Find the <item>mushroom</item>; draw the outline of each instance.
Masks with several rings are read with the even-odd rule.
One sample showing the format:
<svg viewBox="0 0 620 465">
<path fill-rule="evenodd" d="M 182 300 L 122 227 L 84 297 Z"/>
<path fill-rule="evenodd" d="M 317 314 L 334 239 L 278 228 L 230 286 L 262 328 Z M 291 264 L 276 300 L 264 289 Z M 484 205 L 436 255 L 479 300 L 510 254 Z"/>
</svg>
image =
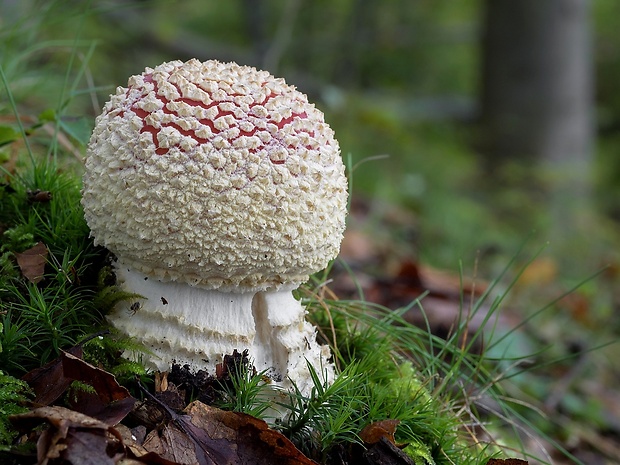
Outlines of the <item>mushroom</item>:
<svg viewBox="0 0 620 465">
<path fill-rule="evenodd" d="M 276 384 L 290 389 L 293 382 L 306 395 L 313 388 L 306 361 L 328 377 L 333 375 L 329 349 L 316 342 L 316 330 L 305 318 L 305 308 L 291 293 L 313 273 L 322 270 L 337 255 L 344 232 L 347 200 L 347 181 L 337 142 L 323 115 L 300 91 L 264 71 L 236 64 L 194 60 L 166 62 L 129 79 L 127 88 L 119 87 L 98 116 L 87 150 L 82 203 L 94 241 L 114 253 L 116 280 L 123 290 L 142 296 L 137 301 L 118 304 L 107 318 L 117 329 L 144 344 L 151 353 L 143 361 L 152 368 L 166 372 L 174 362 L 213 373 L 226 354 L 247 349 L 257 371 L 265 371 Z"/>
</svg>

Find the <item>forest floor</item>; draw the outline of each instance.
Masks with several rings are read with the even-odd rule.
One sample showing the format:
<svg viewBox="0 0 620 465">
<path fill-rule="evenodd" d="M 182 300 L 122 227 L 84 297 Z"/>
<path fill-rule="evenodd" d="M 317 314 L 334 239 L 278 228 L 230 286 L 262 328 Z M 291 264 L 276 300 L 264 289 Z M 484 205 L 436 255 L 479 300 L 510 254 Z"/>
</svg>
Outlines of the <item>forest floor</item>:
<svg viewBox="0 0 620 465">
<path fill-rule="evenodd" d="M 515 263 L 507 265 L 506 274 L 494 295 L 484 295 L 490 284 L 489 280 L 477 276 L 476 263 L 465 270 L 442 270 L 420 263 L 409 238 L 415 238 L 418 219 L 407 210 L 375 200 L 355 199 L 340 257 L 348 266 L 336 269 L 331 287 L 340 298 L 361 298 L 394 309 L 405 307 L 420 297 L 422 305 L 411 307 L 404 315 L 407 320 L 423 327 L 429 327 L 433 333 L 445 337 L 464 319 L 472 336 L 482 330 L 488 345 L 508 334 L 509 338 L 486 356 L 517 360 L 532 365 L 513 377 L 508 375 L 506 390 L 523 404 L 522 419 L 493 418 L 494 407 L 480 400 L 479 411 L 514 434 L 518 434 L 530 453 L 560 465 L 575 463 L 575 459 L 589 465 L 608 465 L 620 463 L 620 392 L 617 387 L 620 376 L 618 360 L 617 315 L 597 316 L 594 307 L 600 303 L 600 292 L 613 300 L 614 282 L 618 279 L 616 266 L 608 266 L 599 275 L 572 289 L 562 282 L 558 265 L 552 257 L 542 254 L 535 257 L 515 257 Z M 498 297 L 505 300 L 497 313 L 489 316 L 490 301 Z M 469 313 L 481 297 L 488 301 L 474 313 Z M 567 458 L 562 449 L 573 456 Z M 483 353 L 486 347 L 477 346 Z"/>
</svg>

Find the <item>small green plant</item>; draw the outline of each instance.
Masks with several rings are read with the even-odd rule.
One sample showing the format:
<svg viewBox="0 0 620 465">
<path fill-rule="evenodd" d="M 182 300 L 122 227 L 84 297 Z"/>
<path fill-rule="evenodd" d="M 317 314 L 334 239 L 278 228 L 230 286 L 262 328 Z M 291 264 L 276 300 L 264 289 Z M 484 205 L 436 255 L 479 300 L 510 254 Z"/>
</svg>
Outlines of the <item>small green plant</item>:
<svg viewBox="0 0 620 465">
<path fill-rule="evenodd" d="M 232 372 L 228 374 L 227 378 L 224 382 L 220 382 L 222 396 L 220 400 L 216 401 L 217 406 L 222 409 L 237 412 L 245 413 L 258 418 L 262 418 L 274 406 L 273 399 L 265 396 L 266 391 L 264 380 L 264 373 L 255 373 L 250 364 L 240 363 L 235 363 L 232 367 Z"/>
<path fill-rule="evenodd" d="M 110 373 L 114 375 L 120 384 L 133 389 L 138 392 L 137 382 L 147 385 L 152 385 L 151 374 L 140 361 L 140 354 L 147 350 L 142 346 L 137 344 L 127 337 L 118 334 L 111 329 L 105 329 L 98 334 L 90 335 L 82 344 L 84 355 L 84 360 L 95 366 L 103 368 Z M 127 353 L 132 354 L 131 359 L 127 358 Z"/>
<path fill-rule="evenodd" d="M 6 449 L 16 437 L 17 433 L 11 426 L 8 419 L 9 415 L 21 413 L 28 411 L 28 409 L 25 405 L 31 394 L 28 385 L 22 381 L 6 374 L 0 370 L 0 450 Z"/>
<path fill-rule="evenodd" d="M 328 301 L 313 294 L 308 301 L 311 319 L 322 327 L 326 340 L 336 341 L 332 348 L 341 370 L 331 385 L 322 384 L 314 369 L 314 389 L 311 397 L 305 398 L 298 392 L 294 395 L 290 418 L 279 427 L 311 456 L 324 463 L 333 453 L 333 447 L 338 444 L 361 444 L 359 434 L 367 425 L 384 420 L 398 420 L 399 425 L 396 431 L 396 442 L 406 445 L 405 451 L 418 463 L 426 465 L 448 463 L 480 463 L 484 456 L 483 449 L 474 449 L 463 432 L 463 419 L 456 414 L 456 402 L 446 393 L 434 389 L 433 384 L 440 375 L 436 370 L 430 378 L 415 364 L 414 352 L 420 352 L 420 340 L 431 336 L 407 323 L 395 324 L 393 312 L 362 302 Z"/>
<path fill-rule="evenodd" d="M 263 375 L 254 373 L 248 365 L 235 365 L 235 370 L 223 386 L 223 398 L 216 404 L 221 408 L 265 418 L 290 439 L 307 455 L 322 463 L 332 463 L 335 451 L 339 448 L 363 447 L 363 442 L 359 435 L 365 426 L 384 420 L 397 420 L 399 424 L 396 437 L 399 443 L 408 446 L 404 449 L 418 465 L 430 465 L 445 463 L 443 457 L 461 463 L 477 463 L 469 455 L 468 445 L 457 437 L 459 419 L 445 410 L 440 401 L 432 398 L 409 362 L 404 361 L 400 364 L 387 360 L 390 354 L 388 346 L 379 348 L 360 360 L 352 362 L 329 383 L 324 382 L 312 365 L 308 364 L 313 382 L 313 388 L 310 396 L 304 396 L 298 389 L 293 392 L 275 391 L 265 383 Z M 277 402 L 277 398 L 289 400 Z M 386 362 L 390 364 L 390 369 L 385 367 Z"/>
<path fill-rule="evenodd" d="M 93 246 L 80 207 L 80 185 L 76 176 L 63 173 L 43 162 L 9 178 L 11 193 L 0 198 L 0 208 L 5 214 L 7 228 L 0 238 L 0 249 L 3 272 L 0 284 L 0 301 L 3 311 L 4 328 L 0 335 L 0 340 L 5 349 L 0 355 L 0 363 L 12 374 L 39 366 L 57 355 L 60 349 L 72 346 L 85 334 L 91 333 L 101 322 L 102 310 L 95 305 L 93 296 L 97 293 L 97 273 L 107 253 Z M 47 259 L 42 280 L 30 281 L 22 272 L 15 256 L 38 242 L 45 244 Z M 43 202 L 29 200 L 28 192 L 44 189 L 52 197 Z"/>
</svg>

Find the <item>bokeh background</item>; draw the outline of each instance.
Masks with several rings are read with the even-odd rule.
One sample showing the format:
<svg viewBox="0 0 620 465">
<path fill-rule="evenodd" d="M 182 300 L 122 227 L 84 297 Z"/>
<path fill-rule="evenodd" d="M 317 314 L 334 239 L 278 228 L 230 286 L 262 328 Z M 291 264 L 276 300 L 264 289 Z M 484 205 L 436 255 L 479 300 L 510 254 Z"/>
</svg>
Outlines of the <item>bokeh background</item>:
<svg viewBox="0 0 620 465">
<path fill-rule="evenodd" d="M 447 296 L 452 291 L 454 316 L 459 308 L 459 282 L 471 277 L 481 288 L 500 275 L 499 292 L 519 277 L 505 300 L 506 326 L 537 317 L 514 333 L 514 342 L 500 355 L 517 357 L 546 348 L 536 361 L 564 360 L 519 377 L 515 383 L 527 402 L 540 407 L 545 415 L 531 417 L 536 426 L 587 463 L 620 463 L 620 411 L 618 345 L 605 345 L 618 339 L 620 328 L 618 283 L 620 231 L 620 36 L 617 32 L 620 4 L 615 0 L 216 0 L 70 1 L 0 0 L 0 63 L 24 121 L 54 121 L 65 138 L 66 167 L 78 166 L 95 117 L 116 86 L 126 84 L 128 76 L 167 60 L 196 58 L 238 62 L 268 70 L 309 95 L 335 131 L 349 170 L 353 199 L 349 230 L 342 254 L 363 287 L 384 286 L 384 293 L 369 293 L 391 306 L 390 283 L 414 273 L 423 286 L 425 278 Z M 14 123 L 5 88 L 0 93 L 0 116 L 3 126 Z M 457 278 L 437 277 L 437 269 Z"/>
</svg>

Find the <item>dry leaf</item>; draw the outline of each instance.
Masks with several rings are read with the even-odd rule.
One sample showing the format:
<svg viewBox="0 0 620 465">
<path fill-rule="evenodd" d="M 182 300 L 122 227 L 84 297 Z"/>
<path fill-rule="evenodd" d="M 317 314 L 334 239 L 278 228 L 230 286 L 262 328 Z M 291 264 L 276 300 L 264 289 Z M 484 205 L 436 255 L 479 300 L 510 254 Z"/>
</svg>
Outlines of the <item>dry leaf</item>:
<svg viewBox="0 0 620 465">
<path fill-rule="evenodd" d="M 132 411 L 132 416 L 138 423 L 143 425 L 148 429 L 154 429 L 165 422 L 171 417 L 161 404 L 164 403 L 154 396 L 156 399 L 156 403 L 148 399 L 144 401 L 137 401 Z"/>
<path fill-rule="evenodd" d="M 53 197 L 51 191 L 43 191 L 39 189 L 34 190 L 27 190 L 27 198 L 29 202 L 33 202 L 46 203 L 50 201 Z"/>
<path fill-rule="evenodd" d="M 400 423 L 400 420 L 381 420 L 368 425 L 360 432 L 360 438 L 367 444 L 374 444 L 378 442 L 383 438 L 385 438 L 392 443 L 395 443 L 394 435 L 397 427 Z"/>
<path fill-rule="evenodd" d="M 127 389 L 119 385 L 113 375 L 91 365 L 81 359 L 83 348 L 79 345 L 72 348 L 67 352 L 62 352 L 61 356 L 42 367 L 26 374 L 22 379 L 28 383 L 35 393 L 35 403 L 42 405 L 49 405 L 65 393 L 73 381 L 77 380 L 94 387 L 95 393 L 91 393 L 80 390 L 73 392 L 71 398 L 73 402 L 71 406 L 74 410 L 98 419 L 110 425 L 114 425 L 121 421 L 132 409 L 135 401 Z"/>
<path fill-rule="evenodd" d="M 557 280 L 559 273 L 559 267 L 557 261 L 550 257 L 539 257 L 533 261 L 520 273 L 519 278 L 516 284 L 517 287 L 523 289 L 540 286 L 548 286 Z"/>
<path fill-rule="evenodd" d="M 125 449 L 126 456 L 120 460 L 117 465 L 177 465 L 177 463 L 166 459 L 156 453 L 147 451 L 142 445 L 145 434 L 145 429 L 142 425 L 131 429 L 122 424 L 115 427 L 121 436 Z"/>
<path fill-rule="evenodd" d="M 62 360 L 60 357 L 51 361 L 42 367 L 32 370 L 23 376 L 22 380 L 28 383 L 28 384 L 35 394 L 34 403 L 45 406 L 49 405 L 61 396 L 71 384 L 73 380 L 65 377 L 62 365 Z M 68 353 L 81 358 L 83 354 L 82 346 L 78 345 L 69 349 Z"/>
<path fill-rule="evenodd" d="M 68 352 L 61 352 L 62 365 L 65 376 L 77 380 L 87 383 L 94 387 L 100 399 L 105 403 L 109 403 L 131 397 L 129 392 L 125 387 L 120 386 L 113 375 L 88 363 Z"/>
<path fill-rule="evenodd" d="M 316 463 L 305 456 L 282 434 L 269 428 L 266 422 L 244 414 L 224 411 L 196 401 L 188 405 L 183 414 L 177 414 L 162 403 L 160 406 L 171 420 L 158 432 L 149 433 L 142 446 L 150 452 L 169 460 L 181 460 L 185 463 L 204 465 L 316 465 Z"/>
<path fill-rule="evenodd" d="M 18 430 L 28 432 L 45 421 L 51 426 L 41 434 L 37 443 L 37 456 L 39 465 L 46 465 L 50 459 L 62 458 L 70 463 L 113 464 L 106 452 L 111 439 L 115 438 L 120 440 L 120 434 L 107 424 L 91 417 L 59 406 L 47 406 L 38 408 L 23 414 L 10 416 L 9 419 Z M 93 459 L 89 462 L 79 461 L 84 454 L 85 448 L 90 450 L 88 455 Z M 81 432 L 88 432 L 89 435 L 84 436 Z M 101 436 L 101 438 L 93 438 L 92 435 Z M 77 460 L 71 460 L 74 455 Z"/>
<path fill-rule="evenodd" d="M 16 260 L 23 276 L 31 282 L 35 284 L 39 282 L 43 279 L 45 265 L 47 260 L 48 252 L 46 245 L 40 242 L 34 246 L 21 253 L 15 253 Z"/>
<path fill-rule="evenodd" d="M 269 428 L 266 422 L 245 414 L 225 411 L 197 402 L 193 402 L 184 410 L 190 416 L 185 419 L 191 421 L 192 426 L 198 428 L 206 433 L 202 438 L 208 437 L 208 442 L 212 441 L 233 448 L 228 455 L 232 455 L 234 460 L 230 462 L 218 462 L 216 463 L 247 464 L 245 463 L 272 465 L 316 465 L 316 463 L 305 456 L 282 434 Z"/>
<path fill-rule="evenodd" d="M 172 422 L 164 427 L 160 434 L 155 430 L 151 431 L 147 436 L 142 446 L 146 450 L 155 453 L 166 460 L 185 465 L 192 465 L 198 463 L 205 463 L 198 458 L 193 438 L 188 435 Z M 209 464 L 214 463 L 219 464 L 220 462 L 205 462 Z M 222 465 L 226 462 L 222 462 Z"/>
<path fill-rule="evenodd" d="M 110 441 L 103 431 L 91 430 L 78 430 L 70 429 L 67 439 L 67 446 L 66 451 L 63 455 L 64 459 L 71 464 L 88 465 L 114 465 L 115 461 L 106 453 Z"/>
<path fill-rule="evenodd" d="M 132 409 L 136 401 L 125 387 L 120 386 L 113 375 L 86 362 L 80 358 L 66 352 L 62 352 L 61 356 L 63 371 L 65 377 L 85 383 L 93 387 L 96 392 L 92 393 L 82 391 L 78 391 L 75 397 L 76 401 L 71 405 L 75 410 L 103 421 L 109 425 L 115 425 L 123 419 Z"/>
<path fill-rule="evenodd" d="M 107 430 L 110 426 L 98 420 L 78 412 L 59 406 L 47 406 L 37 408 L 29 412 L 11 416 L 10 419 L 15 426 L 21 430 L 31 429 L 45 421 L 58 428 L 63 429 L 71 427 L 92 428 Z"/>
</svg>

